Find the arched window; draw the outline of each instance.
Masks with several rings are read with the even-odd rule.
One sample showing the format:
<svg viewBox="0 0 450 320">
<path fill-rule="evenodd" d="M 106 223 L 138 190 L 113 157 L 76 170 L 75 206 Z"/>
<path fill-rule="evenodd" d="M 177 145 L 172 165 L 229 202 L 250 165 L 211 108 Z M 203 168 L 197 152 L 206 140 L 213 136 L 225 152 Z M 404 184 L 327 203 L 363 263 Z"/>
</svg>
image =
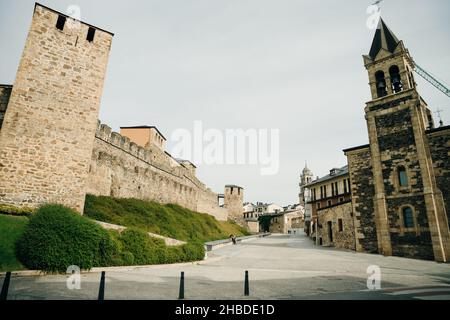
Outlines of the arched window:
<svg viewBox="0 0 450 320">
<path fill-rule="evenodd" d="M 376 80 L 377 96 L 379 97 L 383 97 L 387 95 L 387 89 L 385 77 L 384 72 L 380 70 L 381 71 L 376 72 L 375 75 Z"/>
<path fill-rule="evenodd" d="M 405 167 L 401 166 L 397 168 L 398 174 L 398 178 L 399 186 L 402 187 L 407 187 L 408 185 L 408 180 L 407 173 Z"/>
<path fill-rule="evenodd" d="M 394 93 L 397 93 L 402 91 L 403 89 L 403 85 L 400 74 L 400 70 L 399 70 L 398 66 L 394 65 L 390 67 L 389 71 L 392 85 L 392 89 Z"/>
<path fill-rule="evenodd" d="M 411 207 L 407 207 L 402 210 L 404 227 L 407 228 L 414 228 L 415 226 L 414 220 L 413 211 Z"/>
</svg>

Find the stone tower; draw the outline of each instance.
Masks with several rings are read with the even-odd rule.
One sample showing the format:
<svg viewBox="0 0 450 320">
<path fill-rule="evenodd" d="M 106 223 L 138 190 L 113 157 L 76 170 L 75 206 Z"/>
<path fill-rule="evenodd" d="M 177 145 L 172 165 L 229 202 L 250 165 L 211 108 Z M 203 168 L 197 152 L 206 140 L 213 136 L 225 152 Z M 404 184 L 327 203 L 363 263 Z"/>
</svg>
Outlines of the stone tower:
<svg viewBox="0 0 450 320">
<path fill-rule="evenodd" d="M 310 195 L 309 196 L 309 191 L 305 186 L 313 181 L 314 176 L 312 171 L 308 168 L 307 164 L 305 164 L 305 167 L 302 172 L 300 176 L 300 182 L 299 184 L 300 188 L 299 199 L 299 204 L 303 206 L 305 206 L 306 202 L 308 199 Z"/>
<path fill-rule="evenodd" d="M 243 219 L 243 203 L 244 189 L 241 187 L 233 185 L 227 185 L 225 188 L 224 202 L 224 206 L 227 210 L 229 219 L 236 221 L 239 221 Z"/>
<path fill-rule="evenodd" d="M 98 118 L 99 108 L 113 35 L 108 32 L 79 21 L 75 21 L 65 15 L 41 5 L 36 4 L 30 29 L 4 118 L 0 134 L 0 203 L 33 207 L 46 203 L 61 203 L 82 212 L 84 205 L 86 185 Z"/>
<path fill-rule="evenodd" d="M 369 55 L 364 56 L 364 63 L 369 75 L 372 100 L 367 103 L 365 109 L 370 145 L 370 155 L 374 188 L 373 207 L 378 243 L 378 252 L 387 255 L 396 255 L 448 261 L 450 257 L 450 238 L 449 227 L 442 194 L 437 186 L 426 130 L 434 127 L 431 113 L 426 104 L 417 91 L 413 74 L 414 62 L 404 45 L 385 24 L 383 20 L 380 20 Z"/>
</svg>

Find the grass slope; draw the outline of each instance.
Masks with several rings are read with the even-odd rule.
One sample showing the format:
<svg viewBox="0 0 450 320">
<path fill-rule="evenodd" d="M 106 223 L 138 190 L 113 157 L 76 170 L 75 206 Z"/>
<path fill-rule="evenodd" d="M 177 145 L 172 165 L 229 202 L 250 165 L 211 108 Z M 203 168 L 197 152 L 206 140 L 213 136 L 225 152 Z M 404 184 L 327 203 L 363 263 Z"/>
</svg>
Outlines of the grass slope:
<svg viewBox="0 0 450 320">
<path fill-rule="evenodd" d="M 16 271 L 24 269 L 23 265 L 17 260 L 15 252 L 15 244 L 18 239 L 23 233 L 28 222 L 28 218 L 24 217 L 18 217 L 12 216 L 0 215 L 0 272 L 9 271 Z"/>
<path fill-rule="evenodd" d="M 108 197 L 96 197 L 89 194 L 86 198 L 85 215 L 90 218 L 104 222 L 115 224 L 127 227 L 132 227 L 180 240 L 185 241 L 203 242 L 228 238 L 231 233 L 239 236 L 248 235 L 248 231 L 234 223 L 217 221 L 215 218 L 207 214 L 198 213 L 176 205 L 163 205 L 152 202 L 148 202 L 135 199 L 120 199 Z"/>
</svg>

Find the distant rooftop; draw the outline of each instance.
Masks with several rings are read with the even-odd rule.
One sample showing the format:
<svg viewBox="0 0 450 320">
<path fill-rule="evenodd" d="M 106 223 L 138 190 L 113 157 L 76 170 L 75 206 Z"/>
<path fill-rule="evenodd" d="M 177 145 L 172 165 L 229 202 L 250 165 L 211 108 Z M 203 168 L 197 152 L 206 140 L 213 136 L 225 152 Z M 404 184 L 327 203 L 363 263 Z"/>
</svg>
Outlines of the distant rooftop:
<svg viewBox="0 0 450 320">
<path fill-rule="evenodd" d="M 340 177 L 348 174 L 349 172 L 348 165 L 345 166 L 341 168 L 335 168 L 329 171 L 331 173 L 321 178 L 317 179 L 306 185 L 306 186 L 310 187 L 317 184 L 330 180 L 337 178 L 335 177 Z"/>
<path fill-rule="evenodd" d="M 120 127 L 120 129 L 155 129 L 163 139 L 167 141 L 167 140 L 164 136 L 159 130 L 156 126 L 150 126 L 144 125 L 142 126 L 134 126 L 124 127 Z"/>
<path fill-rule="evenodd" d="M 343 150 L 344 154 L 345 153 L 361 149 L 369 148 L 370 146 L 371 145 L 368 144 L 364 145 L 353 147 Z"/>
</svg>

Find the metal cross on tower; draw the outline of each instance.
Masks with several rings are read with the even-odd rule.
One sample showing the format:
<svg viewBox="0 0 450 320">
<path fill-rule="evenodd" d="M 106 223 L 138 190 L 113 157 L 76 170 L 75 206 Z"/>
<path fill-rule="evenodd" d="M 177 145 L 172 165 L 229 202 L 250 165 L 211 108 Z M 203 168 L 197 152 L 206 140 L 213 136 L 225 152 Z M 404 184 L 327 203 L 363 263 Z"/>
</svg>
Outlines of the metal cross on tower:
<svg viewBox="0 0 450 320">
<path fill-rule="evenodd" d="M 441 127 L 443 126 L 443 122 L 442 118 L 441 113 L 445 111 L 441 109 L 437 109 L 435 112 L 437 115 L 439 119 L 440 128 Z"/>
</svg>

